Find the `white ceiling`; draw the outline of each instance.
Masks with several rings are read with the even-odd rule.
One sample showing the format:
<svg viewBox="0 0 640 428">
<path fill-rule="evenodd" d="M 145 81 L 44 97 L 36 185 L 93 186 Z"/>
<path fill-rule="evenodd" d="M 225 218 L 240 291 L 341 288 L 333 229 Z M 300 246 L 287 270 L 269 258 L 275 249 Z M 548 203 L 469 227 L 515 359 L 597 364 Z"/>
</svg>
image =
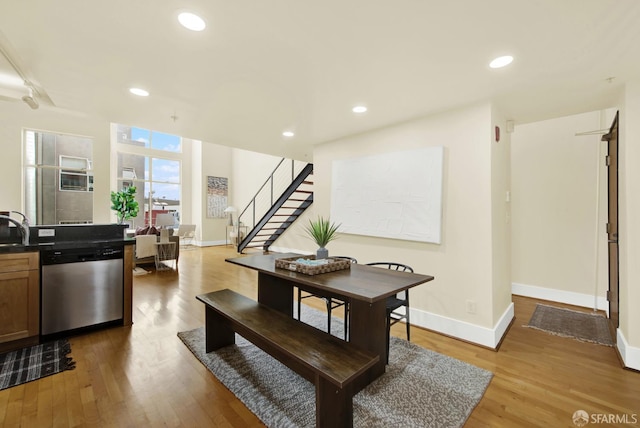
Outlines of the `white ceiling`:
<svg viewBox="0 0 640 428">
<path fill-rule="evenodd" d="M 100 1 L 72 0 L 0 0 L 0 45 L 37 89 L 41 109 L 52 108 L 83 112 L 115 122 L 149 128 L 211 142 L 300 159 L 311 158 L 312 145 L 477 102 L 492 100 L 506 116 L 517 124 L 610 107 L 626 81 L 640 77 L 640 1 L 634 0 L 335 0 L 312 1 L 306 0 L 122 0 Z M 196 12 L 206 20 L 208 28 L 200 34 L 186 30 L 177 23 L 177 13 L 186 10 Z M 19 100 L 27 89 L 0 87 L 0 102 L 13 102 L 17 108 L 30 109 Z M 494 71 L 487 66 L 490 60 L 506 53 L 516 57 L 512 66 Z M 130 86 L 141 86 L 152 94 L 147 98 L 139 98 L 127 93 Z M 356 103 L 366 103 L 370 112 L 357 116 L 350 111 Z M 280 135 L 284 129 L 295 130 L 296 136 L 288 140 Z M 9 67 L 0 54 L 0 72 Z"/>
</svg>

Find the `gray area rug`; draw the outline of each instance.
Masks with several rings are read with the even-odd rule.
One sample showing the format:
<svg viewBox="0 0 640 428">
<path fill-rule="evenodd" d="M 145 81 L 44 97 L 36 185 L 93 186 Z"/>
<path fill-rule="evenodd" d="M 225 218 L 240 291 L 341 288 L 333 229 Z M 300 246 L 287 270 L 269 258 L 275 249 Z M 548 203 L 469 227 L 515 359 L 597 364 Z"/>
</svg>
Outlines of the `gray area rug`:
<svg viewBox="0 0 640 428">
<path fill-rule="evenodd" d="M 391 337 L 390 361 L 385 374 L 354 396 L 354 427 L 461 427 L 482 397 L 493 376 L 491 372 L 423 348 L 396 337 Z M 204 350 L 204 326 L 190 331 L 177 333 L 179 337 L 200 361 L 256 415 L 269 427 L 315 427 L 315 390 L 312 384 L 240 336 L 236 335 L 236 344 L 208 354 Z M 326 331 L 326 313 L 304 306 L 302 320 Z M 332 334 L 343 338 L 342 320 L 333 318 Z"/>
<path fill-rule="evenodd" d="M 608 324 L 608 319 L 603 315 L 596 313 L 589 313 L 539 304 L 538 303 L 529 323 L 525 327 L 533 328 L 559 336 L 576 339 L 577 340 L 609 346 L 615 346 L 611 336 Z"/>
</svg>

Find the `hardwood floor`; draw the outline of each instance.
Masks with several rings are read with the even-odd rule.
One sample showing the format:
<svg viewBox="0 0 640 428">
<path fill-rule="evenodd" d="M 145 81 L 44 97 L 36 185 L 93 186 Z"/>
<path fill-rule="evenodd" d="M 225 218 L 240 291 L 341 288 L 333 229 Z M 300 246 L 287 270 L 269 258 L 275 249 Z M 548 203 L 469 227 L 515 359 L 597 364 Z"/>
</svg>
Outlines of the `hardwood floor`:
<svg viewBox="0 0 640 428">
<path fill-rule="evenodd" d="M 70 338 L 76 369 L 8 389 L 0 392 L 0 422 L 1 426 L 44 427 L 96 426 L 101 427 L 255 427 L 263 425 L 187 350 L 175 333 L 204 325 L 204 307 L 194 296 L 203 292 L 229 288 L 256 299 L 256 272 L 224 262 L 224 258 L 237 256 L 232 247 L 211 247 L 181 251 L 179 273 L 163 272 L 134 277 L 134 325 L 129 328 L 118 327 Z M 498 352 L 483 348 L 418 328 L 412 328 L 412 340 L 422 346 L 492 371 L 495 375 L 482 399 L 466 423 L 467 427 L 573 427 L 572 414 L 581 409 L 591 414 L 611 414 L 638 420 L 636 424 L 619 424 L 619 426 L 638 426 L 640 422 L 640 373 L 622 369 L 613 348 L 570 340 L 522 327 L 529 319 L 535 307 L 535 300 L 514 296 L 516 318 Z M 393 332 L 403 338 L 402 326 L 395 325 Z"/>
</svg>

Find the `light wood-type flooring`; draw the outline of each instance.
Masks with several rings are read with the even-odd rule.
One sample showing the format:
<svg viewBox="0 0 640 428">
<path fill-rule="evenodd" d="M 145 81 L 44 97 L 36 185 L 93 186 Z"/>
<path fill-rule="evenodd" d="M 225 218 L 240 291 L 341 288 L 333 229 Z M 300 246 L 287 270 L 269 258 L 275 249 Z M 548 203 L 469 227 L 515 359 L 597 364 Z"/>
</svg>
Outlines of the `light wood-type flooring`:
<svg viewBox="0 0 640 428">
<path fill-rule="evenodd" d="M 70 338 L 76 369 L 8 389 L 0 392 L 0 425 L 30 427 L 257 427 L 262 425 L 254 415 L 207 371 L 177 337 L 175 333 L 203 325 L 205 308 L 194 298 L 197 294 L 223 288 L 230 288 L 256 299 L 256 272 L 224 262 L 224 258 L 237 256 L 232 246 L 187 249 L 180 253 L 179 272 L 153 272 L 147 275 L 134 277 L 134 325 L 129 328 L 118 327 Z M 516 317 L 498 352 L 418 328 L 412 328 L 412 341 L 422 346 L 492 371 L 495 375 L 482 399 L 467 421 L 466 427 L 574 427 L 571 416 L 580 409 L 590 413 L 640 419 L 640 373 L 622 369 L 613 348 L 558 337 L 524 327 L 535 308 L 536 300 L 514 296 Z M 403 326 L 396 324 L 392 333 L 403 337 Z"/>
</svg>

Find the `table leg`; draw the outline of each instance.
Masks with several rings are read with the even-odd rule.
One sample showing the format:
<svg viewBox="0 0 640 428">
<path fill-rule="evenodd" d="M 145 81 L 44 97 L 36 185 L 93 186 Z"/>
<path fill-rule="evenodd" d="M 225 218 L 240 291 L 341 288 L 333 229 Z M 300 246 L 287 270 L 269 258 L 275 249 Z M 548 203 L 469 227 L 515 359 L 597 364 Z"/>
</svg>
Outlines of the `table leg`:
<svg viewBox="0 0 640 428">
<path fill-rule="evenodd" d="M 287 280 L 278 278 L 258 272 L 258 301 L 291 317 L 293 317 L 293 295 L 294 283 Z"/>
<path fill-rule="evenodd" d="M 378 363 L 370 369 L 370 374 L 369 379 L 363 378 L 367 380 L 364 385 L 357 385 L 355 393 L 384 373 L 387 359 L 386 338 L 386 302 L 383 300 L 372 303 L 368 303 L 352 299 L 350 302 L 349 341 L 380 356 Z"/>
<path fill-rule="evenodd" d="M 387 359 L 386 338 L 386 304 L 385 299 L 372 303 L 351 299 L 349 313 L 349 341 L 380 356 L 379 362 L 369 370 L 369 376 L 361 377 L 362 383 L 356 386 L 354 394 L 384 373 Z M 275 277 L 258 272 L 258 301 L 279 311 L 293 318 L 293 302 L 295 282 Z"/>
</svg>

